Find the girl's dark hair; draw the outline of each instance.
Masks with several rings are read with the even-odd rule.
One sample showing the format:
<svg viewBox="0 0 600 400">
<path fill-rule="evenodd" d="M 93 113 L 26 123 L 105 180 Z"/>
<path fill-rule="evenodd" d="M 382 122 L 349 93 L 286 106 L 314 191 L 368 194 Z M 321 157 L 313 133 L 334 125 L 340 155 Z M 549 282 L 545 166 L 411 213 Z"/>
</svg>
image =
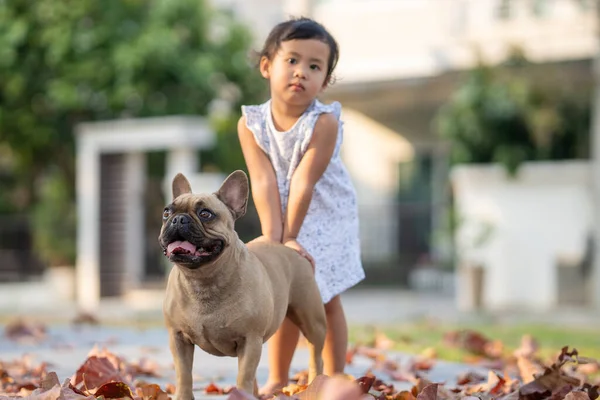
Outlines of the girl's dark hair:
<svg viewBox="0 0 600 400">
<path fill-rule="evenodd" d="M 339 51 L 338 44 L 330 33 L 319 23 L 309 18 L 303 17 L 298 18 L 294 18 L 276 25 L 270 32 L 258 57 L 259 62 L 264 57 L 271 60 L 280 47 L 282 42 L 299 39 L 314 39 L 319 40 L 327 44 L 330 50 L 326 80 L 330 81 L 339 58 Z"/>
</svg>

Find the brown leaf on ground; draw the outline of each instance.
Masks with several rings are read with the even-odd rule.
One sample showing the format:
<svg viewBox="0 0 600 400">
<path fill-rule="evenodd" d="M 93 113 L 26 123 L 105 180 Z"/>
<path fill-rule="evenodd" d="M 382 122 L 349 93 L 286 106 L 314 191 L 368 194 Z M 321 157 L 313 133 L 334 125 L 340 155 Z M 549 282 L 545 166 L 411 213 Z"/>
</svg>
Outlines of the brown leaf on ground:
<svg viewBox="0 0 600 400">
<path fill-rule="evenodd" d="M 567 394 L 573 391 L 573 386 L 569 385 L 566 385 L 562 387 L 553 391 L 552 395 L 550 396 L 550 400 L 563 400 Z"/>
<path fill-rule="evenodd" d="M 493 371 L 489 371 L 488 376 L 488 380 L 484 385 L 480 386 L 478 391 L 496 396 L 497 395 L 504 394 L 503 389 L 506 382 L 504 378 L 499 376 L 498 374 Z"/>
<path fill-rule="evenodd" d="M 590 375 L 598 373 L 600 370 L 600 366 L 597 364 L 591 363 L 587 363 L 585 364 L 581 364 L 577 366 L 577 372 L 578 372 L 585 375 Z"/>
<path fill-rule="evenodd" d="M 551 396 L 553 392 L 559 390 L 565 386 L 568 385 L 575 387 L 579 386 L 579 380 L 566 375 L 561 369 L 565 362 L 569 361 L 573 355 L 573 353 L 567 354 L 564 348 L 557 361 L 550 367 L 545 369 L 543 374 L 536 376 L 534 380 L 524 385 L 519 389 L 519 393 L 523 398 L 530 399 L 534 399 L 543 398 Z"/>
<path fill-rule="evenodd" d="M 223 395 L 225 392 L 223 388 L 217 385 L 213 382 L 212 382 L 207 385 L 204 390 L 206 394 L 214 394 Z"/>
<path fill-rule="evenodd" d="M 396 392 L 392 383 L 387 383 L 382 381 L 382 380 L 375 377 L 375 381 L 373 382 L 372 389 L 385 395 L 392 395 Z"/>
<path fill-rule="evenodd" d="M 308 370 L 303 370 L 298 372 L 289 380 L 299 385 L 307 385 L 308 383 Z"/>
<path fill-rule="evenodd" d="M 395 345 L 395 342 L 388 337 L 385 333 L 378 331 L 375 335 L 374 343 L 373 347 L 376 349 L 383 350 L 388 350 L 392 349 Z"/>
<path fill-rule="evenodd" d="M 39 387 L 40 382 L 47 374 L 47 363 L 42 363 L 38 365 L 34 365 L 31 356 L 25 355 L 19 359 L 8 362 L 4 362 L 0 361 L 0 392 L 15 394 L 22 391 L 30 392 Z"/>
<path fill-rule="evenodd" d="M 348 350 L 346 353 L 346 364 L 348 365 L 352 365 L 354 357 L 354 356 L 356 353 L 356 347 L 353 347 L 349 349 Z"/>
<path fill-rule="evenodd" d="M 51 389 L 47 390 L 41 388 L 34 390 L 31 394 L 27 396 L 27 399 L 32 400 L 57 400 L 61 397 L 62 389 L 60 385 L 54 385 Z"/>
<path fill-rule="evenodd" d="M 592 385 L 588 383 L 584 383 L 581 387 L 581 390 L 585 391 L 590 399 L 593 400 L 597 399 L 600 395 L 600 387 L 597 385 Z"/>
<path fill-rule="evenodd" d="M 176 389 L 175 385 L 171 383 L 167 383 L 165 386 L 165 389 L 166 393 L 171 394 L 171 395 L 176 393 Z"/>
<path fill-rule="evenodd" d="M 376 379 L 375 377 L 371 375 L 372 376 L 364 376 L 356 380 L 357 383 L 362 390 L 364 394 L 367 394 L 373 385 Z"/>
<path fill-rule="evenodd" d="M 504 344 L 502 341 L 498 340 L 492 340 L 494 341 L 489 341 L 485 344 L 484 348 L 484 352 L 485 356 L 494 359 L 500 358 L 503 356 L 504 348 Z"/>
<path fill-rule="evenodd" d="M 450 346 L 462 348 L 474 354 L 481 355 L 486 355 L 486 346 L 489 341 L 485 336 L 477 332 L 470 330 L 462 330 L 460 331 L 455 331 L 449 332 L 444 335 L 444 342 Z"/>
<path fill-rule="evenodd" d="M 382 351 L 378 349 L 364 346 L 357 346 L 355 355 L 356 354 L 375 360 L 383 360 L 386 358 Z"/>
<path fill-rule="evenodd" d="M 416 400 L 416 398 L 411 392 L 407 391 L 403 391 L 397 394 L 392 397 L 392 400 Z"/>
<path fill-rule="evenodd" d="M 590 400 L 590 399 L 587 393 L 583 391 L 573 391 L 569 393 L 563 398 L 566 400 Z"/>
<path fill-rule="evenodd" d="M 468 372 L 461 374 L 457 379 L 457 384 L 460 385 L 473 384 L 480 383 L 486 380 L 486 377 L 476 372 L 472 371 L 468 371 Z"/>
<path fill-rule="evenodd" d="M 421 352 L 421 356 L 427 359 L 428 359 L 432 360 L 437 358 L 437 353 L 436 349 L 432 347 L 428 347 Z"/>
<path fill-rule="evenodd" d="M 168 393 L 162 390 L 159 385 L 155 384 L 146 384 L 135 388 L 135 392 L 136 398 L 143 400 L 170 400 L 171 398 Z"/>
<path fill-rule="evenodd" d="M 129 386 L 122 382 L 109 382 L 104 384 L 97 389 L 94 394 L 95 397 L 103 397 L 106 399 L 117 399 L 128 398 L 133 399 L 133 394 Z"/>
<path fill-rule="evenodd" d="M 60 384 L 56 373 L 50 372 L 46 378 L 42 379 L 38 388 L 28 393 L 22 392 L 18 394 L 28 399 L 39 400 L 92 400 L 97 399 L 93 396 L 86 396 L 73 390 L 70 386 L 70 380 L 66 379 L 62 386 Z"/>
<path fill-rule="evenodd" d="M 409 370 L 414 372 L 419 371 L 428 371 L 432 369 L 435 364 L 435 360 L 427 359 L 419 357 L 412 360 L 411 361 L 408 368 Z"/>
<path fill-rule="evenodd" d="M 537 341 L 529 334 L 522 335 L 520 347 L 513 352 L 514 356 L 518 358 L 520 357 L 527 358 L 532 358 L 536 353 L 539 347 Z"/>
<path fill-rule="evenodd" d="M 160 367 L 159 367 L 158 363 L 147 358 L 141 358 L 139 361 L 131 363 L 127 366 L 127 372 L 134 376 L 142 376 L 159 377 L 161 376 L 158 371 Z"/>
<path fill-rule="evenodd" d="M 120 357 L 104 348 L 100 349 L 96 344 L 88 354 L 88 358 L 95 356 L 99 358 L 105 358 L 117 369 L 123 371 L 126 369 L 126 362 Z"/>
<path fill-rule="evenodd" d="M 92 393 L 104 384 L 110 382 L 124 382 L 129 383 L 129 379 L 128 379 L 122 375 L 120 370 L 114 366 L 112 362 L 107 358 L 103 357 L 91 356 L 84 363 L 77 371 L 71 379 L 72 385 L 86 393 Z"/>
<path fill-rule="evenodd" d="M 418 394 L 417 399 L 418 400 L 437 400 L 438 396 L 438 385 L 437 383 L 433 383 L 424 387 L 422 391 Z"/>
<path fill-rule="evenodd" d="M 521 378 L 524 383 L 528 383 L 534 380 L 536 376 L 541 375 L 544 371 L 544 367 L 540 364 L 528 358 L 522 357 L 517 357 L 517 364 L 519 372 Z"/>
<path fill-rule="evenodd" d="M 23 318 L 18 318 L 6 324 L 4 331 L 4 335 L 10 340 L 22 343 L 38 343 L 46 339 L 47 330 L 44 324 Z"/>
<path fill-rule="evenodd" d="M 414 372 L 408 371 L 405 369 L 398 369 L 400 370 L 392 371 L 386 371 L 391 379 L 395 381 L 404 382 L 416 382 L 418 378 L 416 374 Z"/>
<path fill-rule="evenodd" d="M 382 361 L 376 361 L 374 367 L 372 368 L 384 371 L 396 371 L 400 369 L 400 365 L 397 361 L 388 359 L 386 359 Z"/>
</svg>

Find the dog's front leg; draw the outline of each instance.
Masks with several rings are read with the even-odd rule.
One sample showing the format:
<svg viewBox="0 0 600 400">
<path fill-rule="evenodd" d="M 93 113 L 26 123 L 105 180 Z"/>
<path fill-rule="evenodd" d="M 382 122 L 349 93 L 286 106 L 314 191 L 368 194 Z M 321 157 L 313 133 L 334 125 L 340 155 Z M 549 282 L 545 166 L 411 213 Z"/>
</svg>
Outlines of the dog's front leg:
<svg viewBox="0 0 600 400">
<path fill-rule="evenodd" d="M 181 332 L 171 330 L 169 333 L 169 339 L 171 352 L 173 357 L 176 374 L 176 378 L 177 384 L 176 388 L 178 400 L 193 400 L 194 398 L 192 390 L 193 385 L 192 378 L 192 373 L 194 349 L 194 344 L 185 338 Z"/>
<path fill-rule="evenodd" d="M 246 337 L 242 343 L 238 343 L 237 351 L 238 363 L 237 387 L 248 393 L 252 393 L 257 396 L 256 373 L 261 356 L 263 342 L 262 337 Z"/>
</svg>

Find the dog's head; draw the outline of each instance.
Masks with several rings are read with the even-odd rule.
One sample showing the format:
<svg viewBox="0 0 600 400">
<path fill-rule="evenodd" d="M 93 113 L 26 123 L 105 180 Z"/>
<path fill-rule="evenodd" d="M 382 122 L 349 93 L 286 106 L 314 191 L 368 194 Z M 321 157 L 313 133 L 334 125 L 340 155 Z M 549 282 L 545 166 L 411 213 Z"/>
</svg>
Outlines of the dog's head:
<svg viewBox="0 0 600 400">
<path fill-rule="evenodd" d="M 234 228 L 234 221 L 245 214 L 248 200 L 249 191 L 248 178 L 243 171 L 237 170 L 227 177 L 217 192 L 210 194 L 193 194 L 189 182 L 183 174 L 176 175 L 172 184 L 173 202 L 163 209 L 163 223 L 159 237 L 159 241 L 166 255 L 170 261 L 182 267 L 196 269 L 217 260 L 233 241 L 239 240 Z"/>
</svg>

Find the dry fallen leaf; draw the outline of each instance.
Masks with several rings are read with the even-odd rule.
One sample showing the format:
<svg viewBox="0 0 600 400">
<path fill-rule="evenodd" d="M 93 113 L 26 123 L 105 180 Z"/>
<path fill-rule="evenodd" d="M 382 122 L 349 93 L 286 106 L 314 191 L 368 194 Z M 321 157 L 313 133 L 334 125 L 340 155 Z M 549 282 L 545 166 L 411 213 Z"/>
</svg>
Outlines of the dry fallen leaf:
<svg viewBox="0 0 600 400">
<path fill-rule="evenodd" d="M 427 371 L 433 367 L 433 360 L 421 356 L 401 364 L 386 357 L 386 353 L 380 349 L 364 346 L 355 347 L 355 356 L 369 358 L 373 365 L 364 375 L 357 378 L 347 375 L 342 375 L 331 378 L 320 375 L 310 385 L 306 385 L 307 371 L 302 371 L 294 376 L 295 383 L 291 383 L 275 396 L 263 396 L 263 400 L 307 400 L 311 399 L 334 400 L 361 400 L 365 398 L 381 400 L 446 400 L 469 399 L 490 400 L 494 399 L 513 400 L 595 400 L 599 397 L 596 382 L 583 372 L 588 370 L 594 372 L 598 371 L 598 361 L 580 356 L 575 349 L 563 348 L 557 355 L 557 361 L 546 366 L 534 358 L 533 345 L 528 351 L 521 349 L 518 357 L 502 355 L 503 346 L 476 333 L 462 331 L 448 336 L 449 343 L 467 348 L 474 352 L 484 352 L 477 357 L 487 360 L 495 356 L 494 362 L 503 368 L 489 372 L 487 382 L 481 375 L 471 372 L 457 377 L 456 387 L 449 388 L 443 383 L 435 383 L 427 378 Z M 9 363 L 0 361 L 0 398 L 5 395 L 30 399 L 49 400 L 76 400 L 102 398 L 106 399 L 169 400 L 175 389 L 173 385 L 167 383 L 164 392 L 158 385 L 139 381 L 134 388 L 130 383 L 135 375 L 157 376 L 158 365 L 146 359 L 131 363 L 105 349 L 101 350 L 95 347 L 75 374 L 61 386 L 55 373 L 46 371 L 47 365 L 43 363 L 35 365 L 30 356 Z M 242 400 L 254 398 L 248 394 L 230 387 L 221 387 L 212 382 L 204 389 L 207 394 L 226 395 L 233 400 Z M 398 391 L 394 385 L 397 380 L 409 381 L 414 385 L 410 391 Z M 392 381 L 382 380 L 370 371 L 376 371 L 390 377 Z"/>
<path fill-rule="evenodd" d="M 521 344 L 519 348 L 513 352 L 515 357 L 520 358 L 518 357 L 528 358 L 528 359 L 533 357 L 537 351 L 539 347 L 537 342 L 530 334 L 524 334 L 521 339 Z"/>
<path fill-rule="evenodd" d="M 378 331 L 375 336 L 374 343 L 373 347 L 380 350 L 389 350 L 393 348 L 395 344 L 395 342 L 390 339 L 385 333 Z"/>
<path fill-rule="evenodd" d="M 133 394 L 129 386 L 123 382 L 113 381 L 104 384 L 97 389 L 94 394 L 95 397 L 99 397 L 102 396 L 106 399 L 113 399 L 128 398 L 133 399 Z"/>
<path fill-rule="evenodd" d="M 47 330 L 45 325 L 41 323 L 22 318 L 18 318 L 6 324 L 4 332 L 4 335 L 10 340 L 22 343 L 24 342 L 29 343 L 37 343 L 46 339 L 46 332 Z"/>
<path fill-rule="evenodd" d="M 213 382 L 212 382 L 207 385 L 204 390 L 206 394 L 217 394 L 221 395 L 224 394 L 224 389 L 217 385 Z"/>
<path fill-rule="evenodd" d="M 521 378 L 524 383 L 528 383 L 534 380 L 536 376 L 544 372 L 544 367 L 536 362 L 524 357 L 517 357 L 517 364 L 519 372 Z"/>
</svg>

